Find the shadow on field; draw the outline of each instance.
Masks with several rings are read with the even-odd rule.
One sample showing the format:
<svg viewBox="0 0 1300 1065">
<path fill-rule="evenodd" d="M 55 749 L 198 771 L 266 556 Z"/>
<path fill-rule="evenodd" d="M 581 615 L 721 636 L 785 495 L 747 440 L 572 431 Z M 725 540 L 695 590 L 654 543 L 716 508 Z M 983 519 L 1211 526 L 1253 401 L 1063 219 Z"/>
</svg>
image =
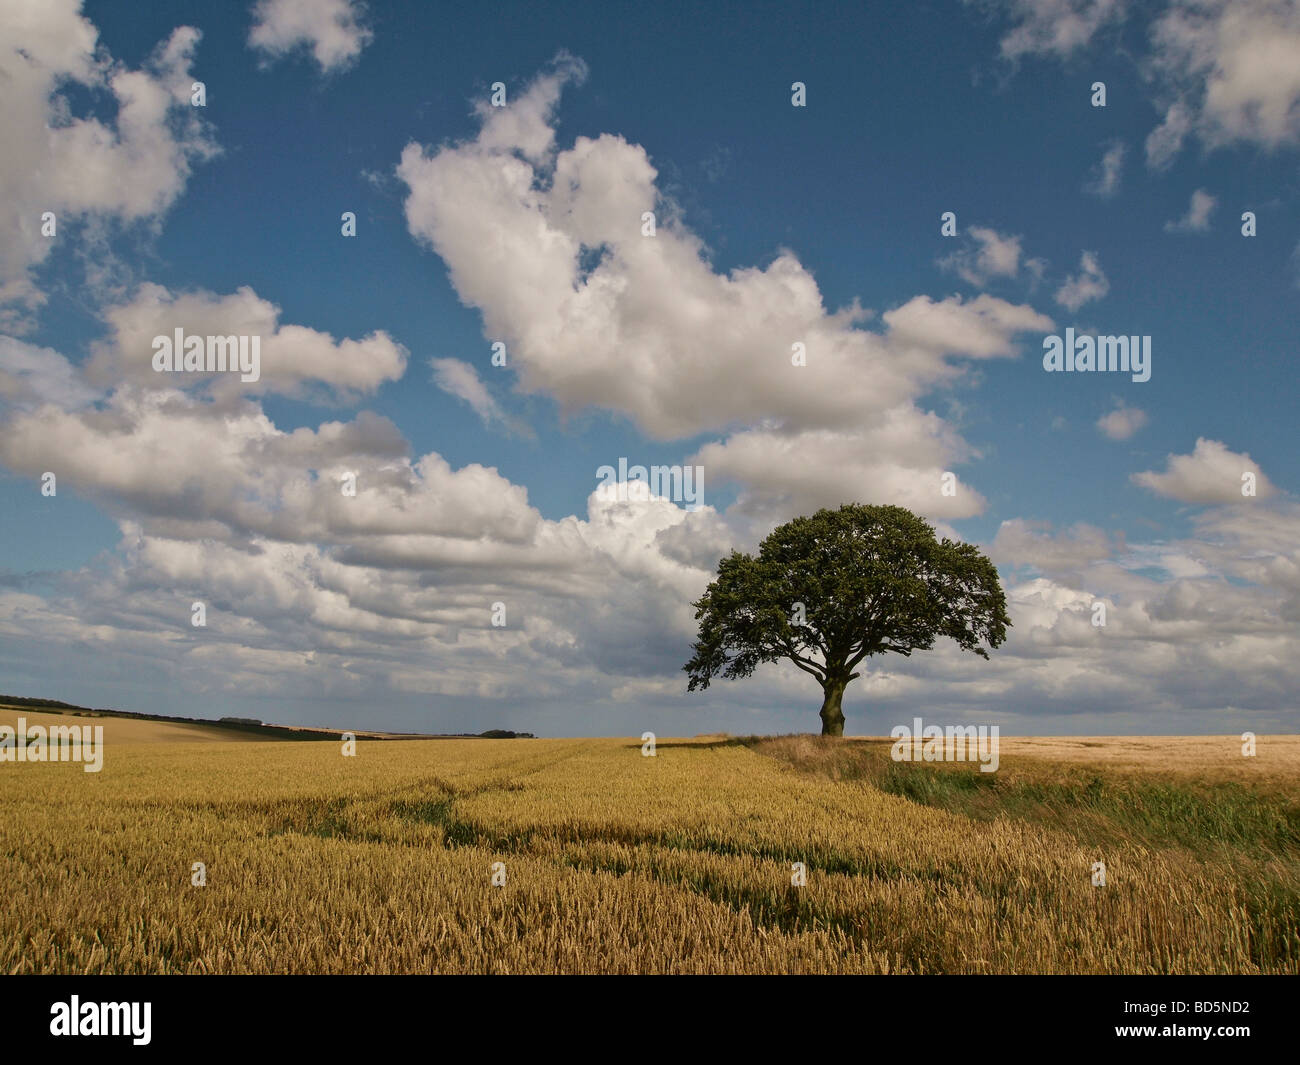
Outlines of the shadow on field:
<svg viewBox="0 0 1300 1065">
<path fill-rule="evenodd" d="M 655 746 L 657 750 L 681 748 L 696 750 L 709 750 L 713 749 L 750 746 L 750 741 L 755 737 L 728 737 L 714 740 L 700 741 L 679 740 L 675 741 L 655 741 Z M 644 744 L 635 742 L 624 746 L 629 750 L 639 750 Z"/>
</svg>

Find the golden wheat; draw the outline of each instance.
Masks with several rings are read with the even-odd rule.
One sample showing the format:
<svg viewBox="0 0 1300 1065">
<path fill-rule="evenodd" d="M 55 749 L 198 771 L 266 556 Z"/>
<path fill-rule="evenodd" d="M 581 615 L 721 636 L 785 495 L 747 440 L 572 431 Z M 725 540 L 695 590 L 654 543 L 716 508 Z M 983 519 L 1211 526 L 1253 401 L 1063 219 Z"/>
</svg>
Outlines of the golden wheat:
<svg viewBox="0 0 1300 1065">
<path fill-rule="evenodd" d="M 661 742 L 653 759 L 631 740 L 361 741 L 355 757 L 342 757 L 339 743 L 110 743 L 103 772 L 85 774 L 77 763 L 0 765 L 0 889 L 0 970 L 13 973 L 673 972 L 1300 972 L 1300 944 L 1294 920 L 1300 895 L 1300 860 L 1288 847 L 1249 852 L 1095 833 L 1087 817 L 1058 823 L 991 810 L 978 817 L 915 802 L 843 770 L 848 745 L 802 739 L 753 744 L 711 740 Z M 1064 767 L 1060 751 L 1003 755 L 1004 772 L 1030 777 Z M 206 863 L 207 887 L 190 886 L 193 862 Z M 1108 885 L 1092 887 L 1090 868 L 1105 861 Z M 806 886 L 791 886 L 795 862 L 807 866 Z M 494 862 L 504 862 L 505 886 L 490 883 Z"/>
</svg>

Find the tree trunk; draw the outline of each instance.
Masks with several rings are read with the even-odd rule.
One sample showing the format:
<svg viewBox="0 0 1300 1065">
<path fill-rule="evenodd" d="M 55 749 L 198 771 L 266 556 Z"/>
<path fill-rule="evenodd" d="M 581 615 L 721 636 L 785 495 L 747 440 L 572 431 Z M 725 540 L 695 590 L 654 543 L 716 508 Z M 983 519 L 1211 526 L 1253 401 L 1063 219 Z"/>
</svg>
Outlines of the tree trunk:
<svg viewBox="0 0 1300 1065">
<path fill-rule="evenodd" d="M 842 736 L 845 721 L 841 705 L 843 693 L 848 683 L 846 679 L 828 678 L 823 685 L 824 693 L 824 700 L 820 713 L 823 736 Z"/>
</svg>

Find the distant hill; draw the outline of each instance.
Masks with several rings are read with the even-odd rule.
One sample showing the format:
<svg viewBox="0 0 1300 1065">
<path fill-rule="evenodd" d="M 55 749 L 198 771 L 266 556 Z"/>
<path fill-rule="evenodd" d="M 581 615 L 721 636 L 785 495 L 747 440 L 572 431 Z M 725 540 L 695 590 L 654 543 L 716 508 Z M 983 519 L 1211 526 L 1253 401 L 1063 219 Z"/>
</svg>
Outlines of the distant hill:
<svg viewBox="0 0 1300 1065">
<path fill-rule="evenodd" d="M 393 733 L 347 728 L 298 727 L 267 724 L 256 719 L 228 716 L 216 720 L 141 713 L 103 708 L 90 708 L 57 700 L 35 697 L 23 697 L 0 694 L 0 709 L 25 710 L 93 717 L 108 717 L 142 721 L 161 722 L 223 730 L 243 734 L 243 738 L 316 741 L 335 740 L 345 731 L 350 731 L 361 738 L 392 740 L 409 739 L 480 738 L 495 739 L 536 738 L 534 734 L 493 729 L 477 734 L 443 734 Z"/>
</svg>

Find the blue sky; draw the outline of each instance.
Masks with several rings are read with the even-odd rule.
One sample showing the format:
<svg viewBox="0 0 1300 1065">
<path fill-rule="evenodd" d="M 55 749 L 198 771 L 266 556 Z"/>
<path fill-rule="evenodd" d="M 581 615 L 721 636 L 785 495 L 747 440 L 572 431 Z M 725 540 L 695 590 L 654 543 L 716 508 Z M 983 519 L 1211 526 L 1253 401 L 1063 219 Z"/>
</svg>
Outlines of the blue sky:
<svg viewBox="0 0 1300 1065">
<path fill-rule="evenodd" d="M 0 339 L 0 690 L 157 712 L 440 731 L 513 726 L 552 735 L 811 729 L 821 693 L 780 668 L 687 697 L 690 608 L 720 554 L 822 504 L 898 501 L 993 554 L 1009 590 L 1015 634 L 990 665 L 949 651 L 881 663 L 845 697 L 850 731 L 880 732 L 921 712 L 1025 733 L 1293 731 L 1297 723 L 1295 637 L 1300 616 L 1294 367 L 1300 210 L 1300 12 L 1295 4 L 1062 2 L 706 5 L 502 4 L 486 12 L 400 3 L 282 0 L 266 4 L 16 4 L 3 37 L 10 107 Z M 147 337 L 185 323 L 190 304 L 228 333 L 246 319 L 280 330 L 259 389 L 153 376 Z M 598 466 L 628 462 L 703 465 L 704 509 L 668 500 L 590 511 Z M 1065 331 L 1151 336 L 1152 376 L 1044 373 L 1042 339 Z M 146 81 L 161 109 L 128 118 L 123 76 Z M 610 249 L 589 276 L 556 251 L 546 241 Z M 84 119 L 105 135 L 54 149 L 42 129 L 71 133 Z M 361 492 L 341 505 L 330 478 L 359 468 Z M 634 234 L 646 195 L 660 226 L 653 239 Z M 44 209 L 59 217 L 54 239 L 30 235 Z M 330 423 L 358 426 L 351 444 L 327 443 Z M 1099 599 L 1111 612 L 1104 635 L 1085 621 Z M 940 470 L 958 476 L 956 499 L 933 491 Z M 524 166 L 533 192 L 494 184 Z M 490 343 L 508 335 L 508 366 L 492 366 Z M 189 625 L 191 599 L 210 604 L 207 627 Z M 789 365 L 790 342 L 808 340 L 808 366 Z M 43 471 L 59 471 L 56 497 L 40 494 Z M 206 108 L 188 106 L 191 82 L 205 83 Z M 356 212 L 357 236 L 340 235 L 341 212 Z M 505 83 L 507 107 L 490 108 L 493 82 Z M 1258 495 L 1239 495 L 1245 471 L 1257 474 Z M 329 345 L 380 338 L 327 359 Z M 792 82 L 805 83 L 807 106 L 791 106 Z M 515 623 L 490 626 L 497 600 Z M 446 473 L 417 472 L 431 454 Z"/>
</svg>

